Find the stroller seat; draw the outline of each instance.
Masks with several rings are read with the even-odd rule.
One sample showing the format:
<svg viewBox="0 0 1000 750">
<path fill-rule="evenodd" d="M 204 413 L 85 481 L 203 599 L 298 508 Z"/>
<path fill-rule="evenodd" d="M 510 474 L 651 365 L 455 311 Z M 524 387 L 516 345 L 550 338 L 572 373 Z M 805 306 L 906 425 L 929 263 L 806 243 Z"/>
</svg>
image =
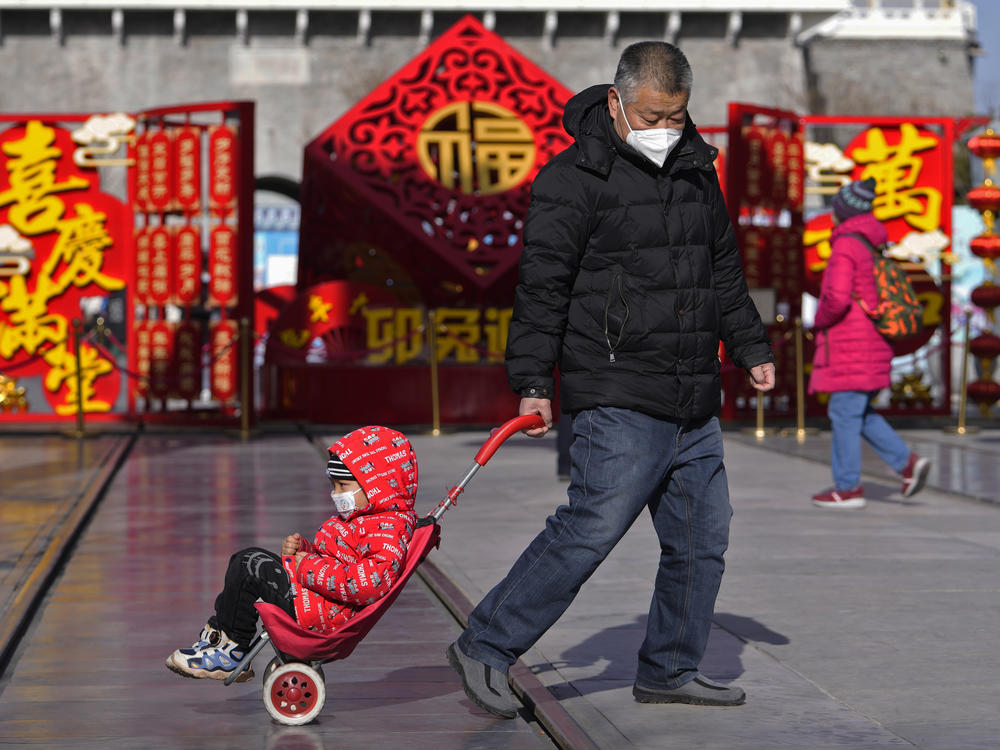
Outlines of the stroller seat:
<svg viewBox="0 0 1000 750">
<path fill-rule="evenodd" d="M 345 624 L 330 633 L 320 633 L 303 628 L 289 615 L 277 606 L 259 602 L 255 605 L 260 615 L 264 627 L 275 649 L 286 657 L 307 662 L 327 662 L 347 658 L 400 594 L 405 584 L 432 549 L 440 544 L 440 526 L 435 522 L 416 528 L 411 539 L 401 573 L 387 594 L 375 602 L 367 606 Z"/>
</svg>

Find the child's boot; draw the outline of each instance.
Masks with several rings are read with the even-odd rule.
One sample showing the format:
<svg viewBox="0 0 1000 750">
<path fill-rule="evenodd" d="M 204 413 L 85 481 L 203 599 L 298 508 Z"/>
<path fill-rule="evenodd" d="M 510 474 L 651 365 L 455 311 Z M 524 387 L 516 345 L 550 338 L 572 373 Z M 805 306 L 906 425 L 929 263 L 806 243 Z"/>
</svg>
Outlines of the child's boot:
<svg viewBox="0 0 1000 750">
<path fill-rule="evenodd" d="M 167 658 L 166 665 L 169 669 L 182 675 L 194 678 L 205 678 L 223 680 L 230 676 L 245 654 L 244 650 L 223 631 L 206 624 L 201 633 L 198 641 L 189 648 L 178 649 Z M 253 669 L 249 667 L 236 678 L 235 682 L 246 682 L 254 677 Z"/>
</svg>

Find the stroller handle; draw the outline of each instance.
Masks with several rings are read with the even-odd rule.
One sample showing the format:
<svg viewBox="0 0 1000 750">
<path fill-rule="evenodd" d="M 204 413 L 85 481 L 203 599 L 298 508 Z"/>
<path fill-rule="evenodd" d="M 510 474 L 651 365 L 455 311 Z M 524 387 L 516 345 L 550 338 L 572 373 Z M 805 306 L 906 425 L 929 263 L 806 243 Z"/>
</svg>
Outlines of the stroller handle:
<svg viewBox="0 0 1000 750">
<path fill-rule="evenodd" d="M 520 430 L 536 428 L 544 426 L 544 420 L 538 415 L 524 415 L 508 421 L 492 431 L 490 436 L 476 455 L 474 461 L 461 481 L 450 489 L 447 495 L 438 505 L 433 512 L 422 520 L 421 524 L 428 522 L 437 522 L 444 514 L 450 506 L 457 504 L 457 499 L 467 485 L 476 474 L 489 460 L 506 440 Z"/>
<path fill-rule="evenodd" d="M 544 426 L 544 421 L 539 414 L 529 414 L 512 419 L 492 431 L 489 439 L 485 442 L 476 455 L 474 460 L 480 466 L 484 466 L 507 439 L 517 432 L 527 429 L 539 428 Z"/>
</svg>

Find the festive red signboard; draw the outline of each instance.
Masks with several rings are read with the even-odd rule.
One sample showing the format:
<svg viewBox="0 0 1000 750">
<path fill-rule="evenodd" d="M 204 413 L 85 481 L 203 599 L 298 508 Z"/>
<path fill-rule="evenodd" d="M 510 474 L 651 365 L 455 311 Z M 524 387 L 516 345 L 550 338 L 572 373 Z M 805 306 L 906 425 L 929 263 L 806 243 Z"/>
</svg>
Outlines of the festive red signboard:
<svg viewBox="0 0 1000 750">
<path fill-rule="evenodd" d="M 844 149 L 844 154 L 856 164 L 848 176 L 854 181 L 873 177 L 876 181 L 876 196 L 872 213 L 886 226 L 891 244 L 896 244 L 909 234 L 942 231 L 945 237 L 950 236 L 951 176 L 948 172 L 950 140 L 934 130 L 908 122 L 871 126 L 859 133 Z M 897 355 L 912 353 L 927 343 L 947 315 L 949 291 L 941 288 L 920 264 L 903 262 L 924 308 L 924 329 L 921 335 L 893 343 Z M 831 254 L 832 220 L 830 214 L 821 214 L 807 223 L 803 242 L 807 288 L 814 294 L 818 294 L 822 273 Z"/>
<path fill-rule="evenodd" d="M 299 260 L 300 282 L 344 276 L 343 259 L 350 244 L 366 242 L 387 251 L 412 279 L 427 305 L 508 303 L 520 253 L 522 221 L 528 205 L 530 181 L 540 167 L 571 142 L 560 121 L 570 92 L 471 16 L 464 18 L 348 112 L 307 147 L 304 174 L 304 220 Z"/>
<path fill-rule="evenodd" d="M 69 131 L 56 122 L 33 119 L 12 124 L 0 133 L 0 373 L 13 378 L 38 377 L 53 414 L 60 416 L 76 415 L 81 400 L 84 413 L 110 412 L 118 396 L 122 378 L 106 351 L 85 340 L 79 350 L 80 369 L 72 337 L 72 321 L 82 317 L 81 300 L 85 297 L 106 297 L 125 288 L 127 254 L 131 251 L 131 220 L 123 204 L 101 191 L 97 169 L 77 166 L 72 158 L 76 146 Z M 0 411 L 0 418 L 23 419 L 25 415 Z M 28 405 L 42 413 L 40 405 Z"/>
</svg>

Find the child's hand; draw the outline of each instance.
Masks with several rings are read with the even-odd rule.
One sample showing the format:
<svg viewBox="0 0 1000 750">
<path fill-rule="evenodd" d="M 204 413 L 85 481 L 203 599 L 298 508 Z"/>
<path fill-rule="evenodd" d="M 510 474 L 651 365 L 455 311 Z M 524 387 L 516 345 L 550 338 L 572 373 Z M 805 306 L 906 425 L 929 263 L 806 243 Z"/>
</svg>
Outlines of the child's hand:
<svg viewBox="0 0 1000 750">
<path fill-rule="evenodd" d="M 303 551 L 301 552 L 297 552 L 295 556 L 295 563 L 297 568 L 301 562 L 309 553 Z"/>
<path fill-rule="evenodd" d="M 297 553 L 301 544 L 301 535 L 298 533 L 293 533 L 286 537 L 282 543 L 281 552 L 282 556 L 293 555 Z"/>
</svg>

